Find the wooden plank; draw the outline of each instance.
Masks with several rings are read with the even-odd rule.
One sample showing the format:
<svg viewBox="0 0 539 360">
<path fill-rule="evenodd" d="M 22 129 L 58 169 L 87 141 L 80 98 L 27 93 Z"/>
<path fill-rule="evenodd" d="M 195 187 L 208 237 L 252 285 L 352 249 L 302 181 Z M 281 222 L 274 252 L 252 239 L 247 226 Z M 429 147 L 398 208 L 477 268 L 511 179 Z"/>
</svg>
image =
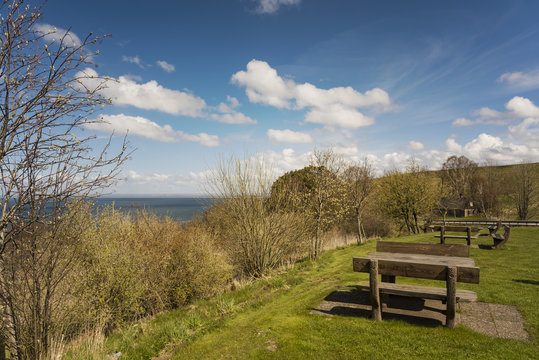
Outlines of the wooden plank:
<svg viewBox="0 0 539 360">
<path fill-rule="evenodd" d="M 380 296 L 378 288 L 378 260 L 373 259 L 369 261 L 370 284 L 370 295 L 372 310 L 372 315 L 373 319 L 378 320 L 382 320 L 381 313 L 381 309 Z"/>
<path fill-rule="evenodd" d="M 442 227 L 443 227 L 445 231 L 454 232 L 467 232 L 467 229 L 470 228 L 471 232 L 478 232 L 482 229 L 479 227 L 459 226 L 431 226 L 430 228 L 434 230 L 435 231 L 441 231 Z"/>
<path fill-rule="evenodd" d="M 383 294 L 396 295 L 438 300 L 447 300 L 447 288 L 401 284 L 379 282 L 378 284 L 379 292 Z M 468 290 L 456 290 L 456 302 L 473 302 L 477 301 L 477 295 L 475 292 Z M 370 291 L 369 281 L 359 282 L 358 289 L 366 291 Z"/>
<path fill-rule="evenodd" d="M 379 252 L 374 252 L 366 255 L 365 257 L 370 258 L 374 258 L 388 260 L 394 260 L 418 263 L 423 264 L 441 264 L 447 266 L 457 266 L 474 267 L 475 265 L 473 258 L 467 257 L 441 256 L 436 255 L 414 254 L 397 253 Z"/>
<path fill-rule="evenodd" d="M 393 242 L 387 241 L 378 241 L 376 247 L 376 251 L 381 252 L 417 254 L 448 256 L 469 257 L 469 247 L 462 244 L 436 244 L 414 243 Z"/>
<path fill-rule="evenodd" d="M 449 235 L 445 234 L 444 237 L 446 239 L 450 238 L 461 239 L 468 239 L 468 236 L 454 235 Z M 470 236 L 471 239 L 477 239 L 478 237 L 478 235 L 474 235 L 476 236 Z M 441 235 L 435 235 L 435 237 L 441 237 Z"/>
<path fill-rule="evenodd" d="M 400 276 L 439 280 L 446 280 L 447 274 L 447 266 L 457 266 L 457 282 L 479 283 L 479 268 L 474 266 L 468 266 L 463 264 L 459 265 L 458 262 L 453 262 L 447 259 L 433 259 L 430 263 L 426 257 L 437 257 L 433 255 L 399 254 L 385 253 L 374 253 L 365 258 L 353 258 L 353 265 L 354 271 L 361 272 L 369 272 L 369 261 L 375 257 L 378 261 L 378 272 L 383 275 Z M 406 259 L 402 256 L 393 259 L 387 256 L 380 256 L 380 254 L 399 255 L 408 255 L 412 258 Z M 436 258 L 470 259 L 459 257 L 444 257 L 440 256 Z M 422 260 L 421 256 L 425 257 Z"/>
<path fill-rule="evenodd" d="M 447 293 L 447 298 L 446 321 L 446 326 L 450 328 L 454 328 L 456 321 L 456 290 L 457 272 L 457 268 L 453 266 L 454 267 L 447 267 L 447 279 L 446 283 Z"/>
</svg>

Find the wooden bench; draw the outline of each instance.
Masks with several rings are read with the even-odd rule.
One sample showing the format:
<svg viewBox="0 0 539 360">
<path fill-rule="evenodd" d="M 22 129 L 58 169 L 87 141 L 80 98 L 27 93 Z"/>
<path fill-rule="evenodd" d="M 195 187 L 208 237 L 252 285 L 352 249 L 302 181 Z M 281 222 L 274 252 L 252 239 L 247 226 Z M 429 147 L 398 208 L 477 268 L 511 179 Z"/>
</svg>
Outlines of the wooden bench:
<svg viewBox="0 0 539 360">
<path fill-rule="evenodd" d="M 504 225 L 504 233 L 503 235 L 495 233 L 497 229 L 494 229 L 496 230 L 490 232 L 490 234 L 493 239 L 494 243 L 493 248 L 501 248 L 508 241 L 510 234 L 511 229 L 509 225 Z"/>
<path fill-rule="evenodd" d="M 419 244 L 378 241 L 377 246 L 377 251 L 361 258 L 353 257 L 353 269 L 357 272 L 364 272 L 370 274 L 368 286 L 360 283 L 360 288 L 369 289 L 372 308 L 372 315 L 374 319 L 381 320 L 382 316 L 381 309 L 380 294 L 398 295 L 442 300 L 447 302 L 446 321 L 446 327 L 455 327 L 456 302 L 476 301 L 477 295 L 471 291 L 456 289 L 456 282 L 479 283 L 479 268 L 475 266 L 473 259 L 469 258 L 469 246 L 460 244 Z M 446 288 L 400 284 L 395 283 L 395 276 L 411 277 L 446 281 Z M 378 282 L 378 274 L 382 274 L 382 282 Z"/>
<path fill-rule="evenodd" d="M 432 231 L 440 231 L 440 235 L 434 235 L 440 238 L 440 244 L 445 244 L 445 240 L 449 238 L 456 239 L 466 239 L 468 247 L 469 245 L 470 247 L 472 239 L 477 239 L 479 235 L 477 234 L 481 229 L 481 228 L 466 226 L 431 226 Z M 446 234 L 446 232 L 463 232 L 467 235 L 458 235 Z M 476 235 L 472 235 L 473 232 Z"/>
</svg>

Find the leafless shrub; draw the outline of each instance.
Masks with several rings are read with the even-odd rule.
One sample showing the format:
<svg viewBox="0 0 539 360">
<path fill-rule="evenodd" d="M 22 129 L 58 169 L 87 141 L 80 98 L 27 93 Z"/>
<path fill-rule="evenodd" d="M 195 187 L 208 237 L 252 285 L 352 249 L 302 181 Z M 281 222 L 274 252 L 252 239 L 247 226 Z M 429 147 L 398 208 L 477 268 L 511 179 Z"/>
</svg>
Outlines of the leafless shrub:
<svg viewBox="0 0 539 360">
<path fill-rule="evenodd" d="M 206 219 L 209 225 L 220 238 L 221 244 L 233 258 L 238 269 L 245 275 L 260 276 L 268 271 L 301 252 L 307 238 L 305 227 L 298 214 L 275 211 L 268 202 L 274 176 L 263 160 L 251 159 L 242 160 L 232 157 L 228 160 L 222 160 L 214 171 L 208 182 L 208 191 L 214 200 L 214 208 L 207 214 Z"/>
</svg>

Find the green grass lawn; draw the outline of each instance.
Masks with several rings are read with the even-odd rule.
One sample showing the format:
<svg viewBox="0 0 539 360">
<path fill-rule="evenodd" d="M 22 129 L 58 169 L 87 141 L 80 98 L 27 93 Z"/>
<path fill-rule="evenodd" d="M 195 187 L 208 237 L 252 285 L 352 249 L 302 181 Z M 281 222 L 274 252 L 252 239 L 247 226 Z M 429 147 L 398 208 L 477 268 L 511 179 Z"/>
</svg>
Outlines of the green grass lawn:
<svg viewBox="0 0 539 360">
<path fill-rule="evenodd" d="M 261 279 L 241 289 L 224 294 L 214 299 L 198 302 L 186 309 L 169 312 L 124 329 L 107 338 L 101 351 L 85 354 L 79 350 L 72 358 L 99 358 L 118 352 L 122 353 L 121 359 L 265 359 L 382 359 L 409 358 L 432 359 L 539 359 L 539 228 L 513 228 L 509 241 L 504 248 L 495 250 L 471 249 L 471 256 L 481 269 L 480 284 L 458 284 L 459 288 L 476 291 L 481 302 L 516 305 L 526 320 L 525 324 L 532 341 L 503 340 L 476 333 L 462 326 L 453 329 L 412 325 L 402 321 L 390 320 L 375 322 L 367 318 L 313 315 L 310 310 L 319 305 L 327 295 L 338 289 L 351 288 L 360 281 L 367 280 L 368 274 L 353 273 L 352 258 L 375 250 L 375 242 L 327 252 L 317 261 L 301 263 L 281 274 L 267 279 Z M 432 233 L 391 239 L 395 241 L 437 243 Z M 493 240 L 485 237 L 474 241 L 489 244 Z M 444 286 L 439 282 L 430 282 L 439 286 Z M 423 285 L 429 281 L 417 280 Z"/>
</svg>

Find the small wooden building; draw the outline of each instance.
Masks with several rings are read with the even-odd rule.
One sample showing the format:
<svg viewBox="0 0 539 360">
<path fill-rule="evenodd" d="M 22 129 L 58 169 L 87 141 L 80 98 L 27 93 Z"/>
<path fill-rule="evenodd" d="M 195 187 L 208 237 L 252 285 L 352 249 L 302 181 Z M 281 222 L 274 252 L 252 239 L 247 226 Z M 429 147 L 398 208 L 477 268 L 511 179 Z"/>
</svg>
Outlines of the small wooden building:
<svg viewBox="0 0 539 360">
<path fill-rule="evenodd" d="M 467 198 L 442 198 L 438 207 L 440 215 L 444 216 L 457 217 L 467 217 L 476 214 L 477 210 L 474 206 L 473 202 Z"/>
</svg>

